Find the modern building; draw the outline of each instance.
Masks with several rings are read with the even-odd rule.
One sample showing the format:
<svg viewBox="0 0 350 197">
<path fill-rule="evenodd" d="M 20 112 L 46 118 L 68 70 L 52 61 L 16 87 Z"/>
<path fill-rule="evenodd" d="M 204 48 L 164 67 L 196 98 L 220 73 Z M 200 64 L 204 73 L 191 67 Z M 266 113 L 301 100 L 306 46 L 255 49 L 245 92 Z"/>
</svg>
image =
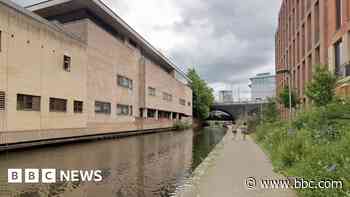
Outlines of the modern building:
<svg viewBox="0 0 350 197">
<path fill-rule="evenodd" d="M 288 86 L 288 80 L 291 76 L 291 84 L 300 98 L 301 106 L 305 106 L 308 102 L 305 93 L 306 84 L 311 81 L 314 66 L 318 64 L 326 66 L 343 80 L 349 76 L 347 63 L 350 59 L 349 40 L 348 38 L 349 34 L 350 2 L 347 0 L 283 0 L 279 14 L 278 21 L 278 26 L 275 38 L 276 50 L 277 94 L 281 91 L 282 88 Z M 346 84 L 338 88 L 338 92 L 348 91 L 348 86 Z M 284 72 L 287 70 L 291 72 Z"/>
<path fill-rule="evenodd" d="M 231 90 L 222 90 L 224 91 L 219 91 L 219 102 L 232 102 L 233 100 L 233 91 Z"/>
<path fill-rule="evenodd" d="M 251 99 L 254 100 L 266 100 L 266 99 L 275 97 L 276 93 L 276 84 L 275 75 L 273 75 L 270 73 L 260 73 L 262 74 L 257 74 L 255 77 L 251 78 L 250 79 L 251 83 L 249 86 L 251 89 Z"/>
<path fill-rule="evenodd" d="M 98 134 L 108 132 L 116 132 L 163 128 L 172 126 L 174 119 L 190 119 L 192 115 L 192 90 L 184 81 L 188 81 L 186 75 L 127 24 L 100 0 L 50 0 L 24 8 L 6 0 L 0 0 L 0 139 L 0 143 L 9 143 Z"/>
</svg>

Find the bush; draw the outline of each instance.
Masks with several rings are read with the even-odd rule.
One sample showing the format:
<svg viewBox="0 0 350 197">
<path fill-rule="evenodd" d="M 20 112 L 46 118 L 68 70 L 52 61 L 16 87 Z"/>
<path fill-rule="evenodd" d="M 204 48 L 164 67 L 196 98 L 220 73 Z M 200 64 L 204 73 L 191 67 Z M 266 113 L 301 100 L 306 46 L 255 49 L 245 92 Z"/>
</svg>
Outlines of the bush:
<svg viewBox="0 0 350 197">
<path fill-rule="evenodd" d="M 288 132 L 288 124 L 282 121 L 277 121 L 273 123 L 267 122 L 257 126 L 257 131 L 255 134 L 255 139 L 266 151 L 269 155 L 271 159 L 275 169 L 279 172 L 288 176 L 299 177 L 308 180 L 313 180 L 317 181 L 324 180 L 343 180 L 343 189 L 304 189 L 298 190 L 299 196 L 306 197 L 342 197 L 350 195 L 350 123 L 349 119 L 350 115 L 350 102 L 346 101 L 335 101 L 323 107 L 316 107 L 307 112 L 298 115 L 293 124 L 293 128 L 295 132 Z"/>
<path fill-rule="evenodd" d="M 176 121 L 173 126 L 175 130 L 183 130 L 190 129 L 192 126 L 190 123 L 182 121 Z"/>
</svg>

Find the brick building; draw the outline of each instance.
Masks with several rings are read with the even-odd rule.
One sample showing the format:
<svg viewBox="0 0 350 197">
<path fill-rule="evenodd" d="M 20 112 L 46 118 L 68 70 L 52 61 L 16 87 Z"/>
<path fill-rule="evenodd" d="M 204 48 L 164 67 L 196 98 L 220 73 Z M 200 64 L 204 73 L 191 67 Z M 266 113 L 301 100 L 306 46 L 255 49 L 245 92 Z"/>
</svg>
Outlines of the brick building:
<svg viewBox="0 0 350 197">
<path fill-rule="evenodd" d="M 291 77 L 291 85 L 300 99 L 301 105 L 303 107 L 307 106 L 308 100 L 305 95 L 305 89 L 307 84 L 312 78 L 312 73 L 315 65 L 319 64 L 328 66 L 330 70 L 340 77 L 341 79 L 346 81 L 349 75 L 347 63 L 350 61 L 349 38 L 348 40 L 349 32 L 350 2 L 347 0 L 283 0 L 278 17 L 278 24 L 277 31 L 275 36 L 276 52 L 277 92 L 278 95 L 283 87 L 288 86 L 288 78 Z M 343 92 L 347 90 L 346 84 L 339 88 L 338 92 Z M 282 113 L 286 116 L 286 110 L 282 108 Z M 280 71 L 289 70 L 290 74 Z"/>
</svg>

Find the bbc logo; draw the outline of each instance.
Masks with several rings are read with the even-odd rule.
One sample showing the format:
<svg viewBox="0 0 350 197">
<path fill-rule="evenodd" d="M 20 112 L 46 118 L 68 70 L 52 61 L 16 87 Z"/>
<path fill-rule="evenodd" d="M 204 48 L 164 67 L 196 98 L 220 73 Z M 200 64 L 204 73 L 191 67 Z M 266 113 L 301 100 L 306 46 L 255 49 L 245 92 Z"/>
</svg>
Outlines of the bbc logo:
<svg viewBox="0 0 350 197">
<path fill-rule="evenodd" d="M 56 169 L 40 169 L 42 170 L 36 169 L 23 169 L 25 170 L 19 169 L 8 169 L 8 183 L 39 183 L 40 180 L 42 184 L 43 183 L 56 183 Z"/>
</svg>

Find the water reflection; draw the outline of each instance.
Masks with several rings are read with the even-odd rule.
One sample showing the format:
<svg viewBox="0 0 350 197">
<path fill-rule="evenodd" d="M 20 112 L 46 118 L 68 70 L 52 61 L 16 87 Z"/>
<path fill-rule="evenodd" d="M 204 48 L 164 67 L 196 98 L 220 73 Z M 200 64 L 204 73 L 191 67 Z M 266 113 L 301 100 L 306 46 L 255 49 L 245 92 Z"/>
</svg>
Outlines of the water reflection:
<svg viewBox="0 0 350 197">
<path fill-rule="evenodd" d="M 0 154 L 0 196 L 31 197 L 94 197 L 98 196 L 105 197 L 151 197 L 155 196 L 165 197 L 172 196 L 176 190 L 178 188 L 185 184 L 192 171 L 208 153 L 215 144 L 220 141 L 224 133 L 223 129 L 206 129 L 202 132 L 194 132 L 191 130 L 179 132 L 171 132 L 125 138 L 121 139 L 97 141 L 89 143 L 82 143 L 69 145 L 49 147 Z M 75 182 L 73 183 L 68 182 L 51 184 L 7 184 L 7 168 L 44 168 L 67 169 L 99 169 L 103 171 L 103 181 L 98 183 Z"/>
</svg>

